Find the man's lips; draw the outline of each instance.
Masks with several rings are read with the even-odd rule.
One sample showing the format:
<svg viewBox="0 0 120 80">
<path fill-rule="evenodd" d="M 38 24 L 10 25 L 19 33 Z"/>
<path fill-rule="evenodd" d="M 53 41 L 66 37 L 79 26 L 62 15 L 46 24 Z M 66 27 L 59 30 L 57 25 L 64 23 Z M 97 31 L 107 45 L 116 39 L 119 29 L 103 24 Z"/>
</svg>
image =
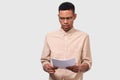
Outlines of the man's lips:
<svg viewBox="0 0 120 80">
<path fill-rule="evenodd" d="M 65 28 L 69 28 L 69 25 L 64 25 L 63 27 Z"/>
</svg>

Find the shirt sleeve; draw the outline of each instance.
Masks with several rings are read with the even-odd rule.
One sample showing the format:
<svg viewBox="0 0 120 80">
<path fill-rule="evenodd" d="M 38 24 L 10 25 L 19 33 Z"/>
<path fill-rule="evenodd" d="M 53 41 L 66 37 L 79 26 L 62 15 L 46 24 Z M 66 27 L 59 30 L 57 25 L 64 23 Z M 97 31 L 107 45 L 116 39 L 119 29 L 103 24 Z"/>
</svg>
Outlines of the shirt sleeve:
<svg viewBox="0 0 120 80">
<path fill-rule="evenodd" d="M 45 38 L 44 46 L 41 57 L 41 62 L 44 67 L 44 64 L 50 63 L 50 57 L 51 51 L 47 41 L 47 35 Z"/>
<path fill-rule="evenodd" d="M 91 67 L 92 63 L 92 59 L 91 54 L 90 45 L 89 36 L 87 35 L 84 42 L 82 55 L 82 63 L 87 63 L 89 66 L 89 70 Z"/>
</svg>

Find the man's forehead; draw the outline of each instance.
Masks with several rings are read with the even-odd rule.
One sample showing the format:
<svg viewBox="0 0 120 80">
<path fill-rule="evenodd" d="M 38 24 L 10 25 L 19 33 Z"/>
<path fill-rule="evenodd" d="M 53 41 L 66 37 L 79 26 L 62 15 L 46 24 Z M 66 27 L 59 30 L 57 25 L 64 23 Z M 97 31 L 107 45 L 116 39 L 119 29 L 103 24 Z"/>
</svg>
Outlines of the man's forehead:
<svg viewBox="0 0 120 80">
<path fill-rule="evenodd" d="M 59 16 L 66 17 L 73 16 L 74 15 L 72 11 L 73 10 L 63 10 L 59 11 Z"/>
<path fill-rule="evenodd" d="M 60 10 L 59 13 L 73 13 L 73 11 L 71 10 Z"/>
</svg>

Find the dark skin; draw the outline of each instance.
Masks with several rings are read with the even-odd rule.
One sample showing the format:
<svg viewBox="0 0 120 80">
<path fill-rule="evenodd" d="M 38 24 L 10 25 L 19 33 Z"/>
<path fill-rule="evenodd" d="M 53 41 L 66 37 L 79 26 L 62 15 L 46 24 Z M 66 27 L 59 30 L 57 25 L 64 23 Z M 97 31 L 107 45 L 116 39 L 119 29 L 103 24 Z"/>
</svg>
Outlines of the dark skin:
<svg viewBox="0 0 120 80">
<path fill-rule="evenodd" d="M 66 32 L 67 32 L 73 28 L 73 24 L 75 19 L 76 19 L 76 14 L 72 12 L 74 11 L 70 10 L 61 10 L 60 12 L 59 10 L 58 18 L 59 16 L 59 21 L 61 25 L 61 28 Z"/>
<path fill-rule="evenodd" d="M 66 32 L 67 32 L 73 28 L 73 24 L 75 19 L 76 19 L 76 14 L 72 12 L 74 11 L 71 10 L 60 10 L 58 15 L 60 24 L 61 24 L 61 28 Z M 66 69 L 70 70 L 76 73 L 80 71 L 84 72 L 88 71 L 89 67 L 89 65 L 88 64 L 83 62 L 81 65 L 77 65 L 66 67 Z M 53 66 L 50 64 L 51 63 L 47 64 L 46 64 L 43 66 L 44 70 L 50 74 L 52 74 L 56 72 L 54 71 L 58 68 Z"/>
<path fill-rule="evenodd" d="M 80 72 L 85 72 L 89 70 L 89 65 L 87 63 L 83 63 L 80 65 L 76 65 L 67 67 L 67 69 L 71 70 L 72 71 L 78 73 L 76 72 L 82 71 Z"/>
<path fill-rule="evenodd" d="M 89 70 L 89 65 L 86 63 L 82 63 L 81 65 L 77 65 L 66 67 L 66 69 L 70 70 L 76 73 L 80 71 L 83 72 L 85 72 Z M 45 71 L 51 74 L 54 73 L 55 73 L 55 69 L 57 69 L 57 67 L 55 67 L 50 64 L 46 64 L 43 66 Z"/>
<path fill-rule="evenodd" d="M 55 67 L 50 64 L 45 64 L 43 67 L 46 72 L 51 73 L 49 74 L 55 73 L 55 69 L 57 69 L 57 67 Z"/>
</svg>

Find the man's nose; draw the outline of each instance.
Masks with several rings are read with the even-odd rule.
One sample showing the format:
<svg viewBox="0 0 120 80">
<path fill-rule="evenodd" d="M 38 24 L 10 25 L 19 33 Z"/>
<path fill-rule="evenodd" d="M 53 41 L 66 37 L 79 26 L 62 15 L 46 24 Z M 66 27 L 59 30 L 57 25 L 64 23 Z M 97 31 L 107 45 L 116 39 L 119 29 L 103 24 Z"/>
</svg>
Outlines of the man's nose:
<svg viewBox="0 0 120 80">
<path fill-rule="evenodd" d="M 68 22 L 68 20 L 66 19 L 64 19 L 64 24 L 67 24 Z"/>
</svg>

